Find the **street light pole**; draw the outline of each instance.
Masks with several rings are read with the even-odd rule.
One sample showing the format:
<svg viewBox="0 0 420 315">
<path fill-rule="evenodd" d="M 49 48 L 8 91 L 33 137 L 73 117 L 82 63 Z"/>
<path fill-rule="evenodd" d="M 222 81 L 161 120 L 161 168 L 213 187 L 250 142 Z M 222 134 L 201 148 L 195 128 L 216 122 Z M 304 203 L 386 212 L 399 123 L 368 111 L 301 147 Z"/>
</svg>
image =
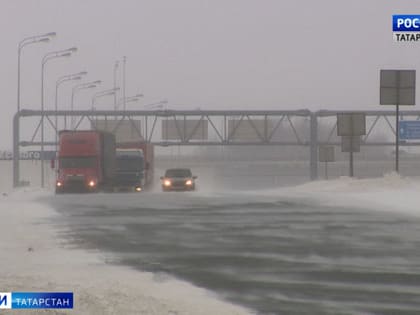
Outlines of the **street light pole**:
<svg viewBox="0 0 420 315">
<path fill-rule="evenodd" d="M 94 94 L 92 98 L 92 105 L 91 109 L 93 112 L 95 103 L 96 98 L 104 96 L 113 95 L 115 96 L 116 92 L 119 91 L 119 88 L 113 88 L 108 90 L 100 91 Z"/>
<path fill-rule="evenodd" d="M 148 109 L 154 108 L 158 108 L 163 109 L 163 106 L 168 104 L 168 100 L 164 99 L 166 100 L 164 100 L 157 102 L 144 105 L 143 108 Z"/>
<path fill-rule="evenodd" d="M 18 47 L 18 54 L 17 77 L 17 113 L 21 112 L 20 111 L 20 87 L 21 57 L 21 53 L 24 46 L 31 44 L 43 42 L 49 42 L 51 38 L 56 35 L 55 31 L 41 35 L 33 36 L 25 38 L 19 42 Z M 20 179 L 19 168 L 19 145 L 14 146 L 13 153 L 13 166 L 14 172 L 13 183 L 13 187 L 18 187 Z M 17 123 L 17 128 L 13 128 L 14 138 L 19 140 L 19 127 Z"/>
<path fill-rule="evenodd" d="M 125 98 L 125 102 L 125 103 L 138 101 L 139 99 L 140 98 L 144 96 L 143 94 L 136 94 L 136 95 L 128 97 Z M 118 102 L 118 105 L 117 110 L 119 107 L 119 105 L 123 103 L 124 101 L 124 99 L 121 98 Z"/>
<path fill-rule="evenodd" d="M 74 110 L 74 98 L 76 91 L 82 90 L 83 89 L 87 89 L 94 88 L 102 82 L 101 80 L 97 80 L 97 81 L 90 82 L 77 85 L 72 88 L 71 105 L 71 112 L 75 111 Z M 71 119 L 71 129 L 74 130 L 75 128 L 75 124 L 74 117 L 72 114 Z"/>
<path fill-rule="evenodd" d="M 33 44 L 43 42 L 49 42 L 51 38 L 55 36 L 56 34 L 55 32 L 51 32 L 41 35 L 33 36 L 25 38 L 23 40 L 19 42 L 18 47 L 18 54 L 17 85 L 17 111 L 20 111 L 20 80 L 21 60 L 21 52 L 24 46 L 26 46 L 30 44 Z"/>
<path fill-rule="evenodd" d="M 126 104 L 125 102 L 126 94 L 126 56 L 124 56 L 123 59 L 123 109 L 125 112 L 126 108 Z"/>
<path fill-rule="evenodd" d="M 57 114 L 58 108 L 58 89 L 61 84 L 67 81 L 81 80 L 82 76 L 87 74 L 86 70 L 78 73 L 62 76 L 56 81 L 55 98 L 55 111 L 56 113 L 55 118 L 56 138 L 55 136 L 56 147 L 56 151 L 57 153 L 58 133 L 58 118 Z"/>
<path fill-rule="evenodd" d="M 119 66 L 119 61 L 116 61 L 114 65 L 113 82 L 113 88 L 116 89 L 117 87 L 117 79 L 116 81 L 117 70 Z M 117 93 L 115 93 L 114 96 L 114 109 L 116 112 L 117 108 Z"/>
<path fill-rule="evenodd" d="M 95 102 L 98 97 L 108 96 L 109 95 L 114 95 L 114 97 L 119 89 L 120 88 L 115 88 L 107 90 L 98 92 L 93 95 L 92 100 L 92 106 L 91 108 L 92 112 L 96 110 L 95 106 Z M 96 119 L 96 124 L 97 126 L 98 117 L 99 116 L 95 115 Z M 95 128 L 97 127 L 96 125 Z"/>
<path fill-rule="evenodd" d="M 70 55 L 78 50 L 76 47 L 73 47 L 68 49 L 48 53 L 44 56 L 42 60 L 41 75 L 41 155 L 40 159 L 41 163 L 41 186 L 43 189 L 45 185 L 44 174 L 44 78 L 45 66 L 48 61 L 56 58 L 72 56 Z"/>
</svg>

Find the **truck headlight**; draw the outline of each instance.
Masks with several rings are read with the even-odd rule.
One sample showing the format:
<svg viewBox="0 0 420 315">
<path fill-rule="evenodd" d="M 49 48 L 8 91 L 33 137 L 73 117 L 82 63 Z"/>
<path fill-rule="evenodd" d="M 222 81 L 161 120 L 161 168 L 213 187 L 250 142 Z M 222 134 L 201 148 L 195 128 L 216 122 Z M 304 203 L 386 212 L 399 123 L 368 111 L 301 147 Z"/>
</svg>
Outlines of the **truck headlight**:
<svg viewBox="0 0 420 315">
<path fill-rule="evenodd" d="M 188 180 L 184 183 L 188 186 L 191 186 L 192 184 L 192 180 Z"/>
</svg>

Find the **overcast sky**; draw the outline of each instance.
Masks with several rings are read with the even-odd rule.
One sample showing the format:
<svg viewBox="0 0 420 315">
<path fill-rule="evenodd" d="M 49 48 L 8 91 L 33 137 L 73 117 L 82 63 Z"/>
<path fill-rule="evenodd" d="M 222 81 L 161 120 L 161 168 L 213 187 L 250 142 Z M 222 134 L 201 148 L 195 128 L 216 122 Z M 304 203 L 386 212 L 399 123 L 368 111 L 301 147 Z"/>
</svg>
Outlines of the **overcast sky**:
<svg viewBox="0 0 420 315">
<path fill-rule="evenodd" d="M 41 59 L 47 52 L 78 46 L 78 52 L 70 58 L 54 59 L 47 63 L 45 82 L 45 107 L 50 110 L 54 107 L 55 84 L 58 77 L 84 70 L 90 72 L 84 81 L 103 80 L 102 86 L 97 89 L 80 91 L 75 98 L 75 108 L 87 109 L 95 92 L 113 87 L 113 71 L 115 62 L 126 55 L 126 95 L 145 94 L 141 103 L 129 103 L 128 108 L 141 108 L 142 105 L 168 99 L 168 108 L 235 109 L 384 109 L 379 107 L 379 70 L 385 68 L 418 69 L 420 64 L 420 43 L 402 44 L 392 42 L 392 14 L 420 14 L 420 0 L 384 1 L 380 0 L 120 0 L 0 0 L 1 56 L 0 60 L 3 114 L 0 119 L 1 142 L 0 149 L 11 149 L 12 116 L 16 112 L 17 84 L 17 44 L 26 37 L 55 31 L 58 35 L 49 43 L 28 45 L 22 50 L 21 73 L 21 104 L 24 109 L 40 109 L 41 97 Z M 69 109 L 72 83 L 60 87 L 60 109 Z M 97 108 L 112 109 L 113 97 L 98 98 Z M 118 72 L 119 86 L 122 80 L 121 66 Z"/>
</svg>

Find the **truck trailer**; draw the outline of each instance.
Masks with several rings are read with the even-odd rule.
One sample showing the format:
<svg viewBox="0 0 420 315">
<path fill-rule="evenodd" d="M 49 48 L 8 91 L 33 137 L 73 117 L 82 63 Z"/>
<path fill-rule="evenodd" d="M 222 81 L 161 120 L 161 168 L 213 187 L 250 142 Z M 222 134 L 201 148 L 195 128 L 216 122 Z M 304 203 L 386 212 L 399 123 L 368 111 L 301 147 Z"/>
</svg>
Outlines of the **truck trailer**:
<svg viewBox="0 0 420 315">
<path fill-rule="evenodd" d="M 101 190 L 108 191 L 112 190 L 116 168 L 116 147 L 115 136 L 111 133 L 103 131 L 87 130 L 72 131 L 64 130 L 59 132 L 58 167 L 56 185 L 56 193 L 73 192 L 96 192 Z"/>
</svg>

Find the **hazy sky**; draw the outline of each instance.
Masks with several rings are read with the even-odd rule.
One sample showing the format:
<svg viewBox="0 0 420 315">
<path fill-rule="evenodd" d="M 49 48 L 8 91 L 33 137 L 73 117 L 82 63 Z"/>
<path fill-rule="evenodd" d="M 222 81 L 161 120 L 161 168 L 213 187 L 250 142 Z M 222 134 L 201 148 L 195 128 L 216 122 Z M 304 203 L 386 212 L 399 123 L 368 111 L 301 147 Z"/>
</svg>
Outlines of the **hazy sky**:
<svg viewBox="0 0 420 315">
<path fill-rule="evenodd" d="M 21 90 L 21 108 L 40 109 L 41 97 L 41 59 L 47 52 L 78 46 L 78 52 L 72 57 L 52 60 L 47 64 L 45 82 L 45 107 L 50 110 L 54 107 L 55 84 L 58 77 L 84 70 L 89 72 L 86 81 L 99 79 L 104 81 L 99 89 L 81 91 L 76 95 L 75 108 L 88 109 L 94 92 L 112 88 L 114 63 L 127 56 L 126 80 L 127 96 L 142 92 L 145 96 L 141 103 L 130 103 L 128 108 L 141 108 L 141 105 L 167 99 L 171 109 L 197 108 L 208 109 L 322 109 L 379 109 L 379 70 L 383 68 L 418 69 L 420 64 L 420 43 L 402 44 L 393 42 L 391 19 L 392 14 L 420 14 L 420 0 L 385 1 L 381 0 L 108 0 L 0 0 L 1 56 L 0 60 L 3 114 L 0 119 L 1 142 L 0 149 L 10 149 L 12 141 L 12 117 L 16 110 L 17 86 L 17 47 L 22 38 L 54 31 L 58 34 L 51 42 L 26 46 L 22 51 Z M 69 109 L 72 83 L 60 87 L 60 109 Z M 97 108 L 112 109 L 113 97 L 99 98 Z M 118 74 L 119 85 L 122 77 L 120 66 Z"/>
</svg>

